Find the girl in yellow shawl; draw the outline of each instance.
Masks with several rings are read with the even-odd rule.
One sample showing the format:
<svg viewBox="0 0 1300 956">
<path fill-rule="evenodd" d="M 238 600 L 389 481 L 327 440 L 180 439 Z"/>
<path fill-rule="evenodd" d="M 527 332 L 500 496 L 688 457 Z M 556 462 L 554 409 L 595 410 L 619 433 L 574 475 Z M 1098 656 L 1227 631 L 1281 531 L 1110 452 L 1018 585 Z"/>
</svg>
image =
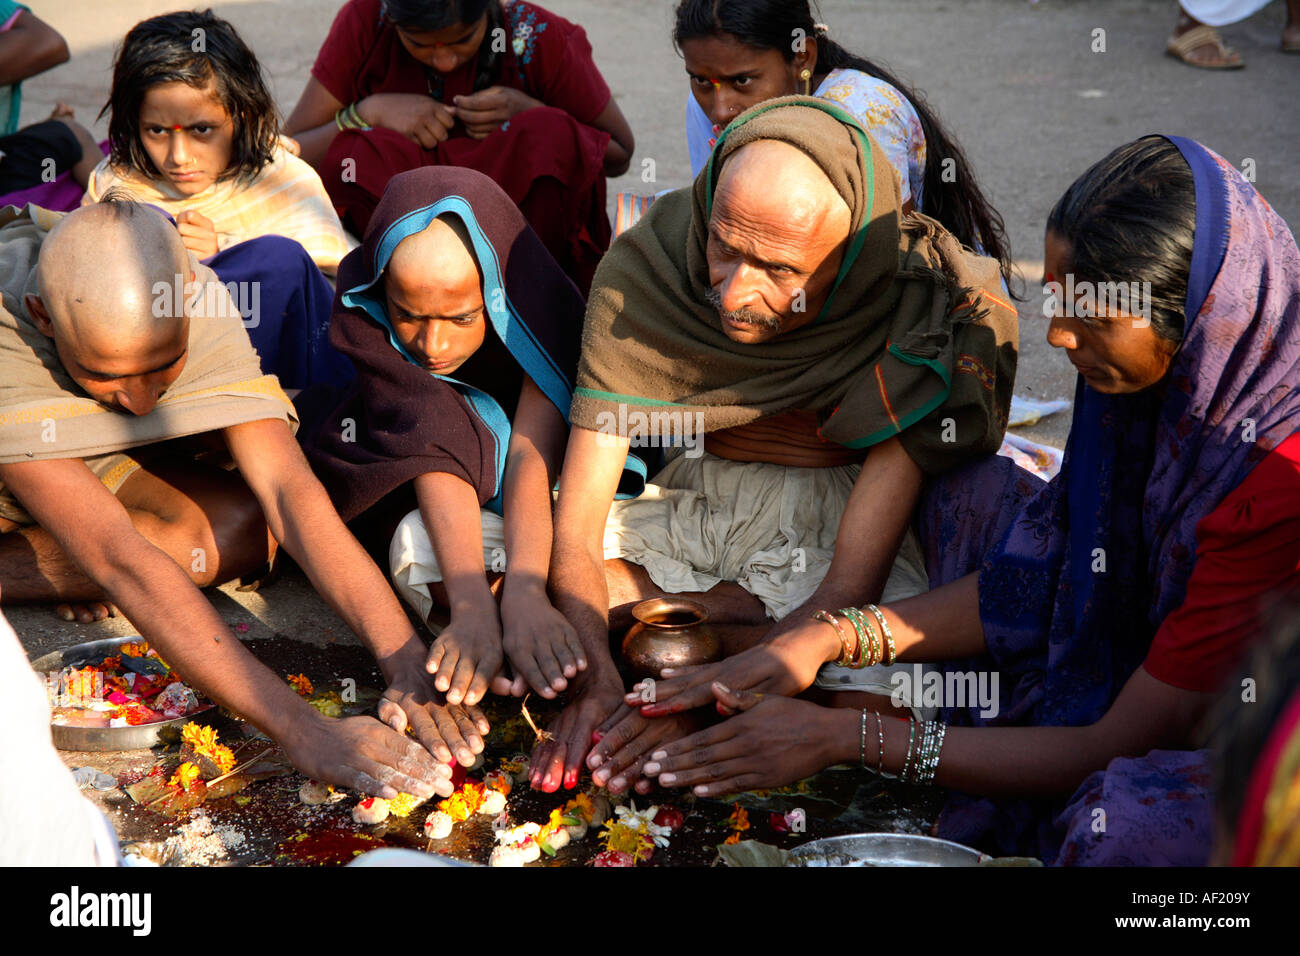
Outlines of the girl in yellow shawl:
<svg viewBox="0 0 1300 956">
<path fill-rule="evenodd" d="M 116 59 L 109 103 L 111 153 L 94 171 L 82 204 L 98 201 L 111 187 L 123 190 L 135 199 L 160 206 L 176 220 L 187 247 L 203 260 L 251 238 L 275 233 L 299 242 L 323 272 L 331 276 L 351 246 L 317 173 L 297 156 L 297 144 L 280 136 L 278 118 L 258 61 L 229 23 L 207 12 L 176 12 L 141 21 L 127 35 Z"/>
<path fill-rule="evenodd" d="M 318 175 L 297 156 L 294 141 L 280 137 L 278 119 L 258 61 L 230 24 L 208 12 L 175 12 L 142 21 L 127 33 L 115 62 L 113 86 L 108 104 L 110 153 L 92 175 L 83 204 L 98 202 L 110 194 L 153 204 L 172 217 L 188 250 L 214 271 L 231 292 L 266 373 L 276 374 L 285 388 L 298 389 L 321 383 L 344 385 L 352 379 L 351 364 L 329 346 L 327 334 L 333 291 L 324 276 L 333 276 L 350 245 Z"/>
</svg>

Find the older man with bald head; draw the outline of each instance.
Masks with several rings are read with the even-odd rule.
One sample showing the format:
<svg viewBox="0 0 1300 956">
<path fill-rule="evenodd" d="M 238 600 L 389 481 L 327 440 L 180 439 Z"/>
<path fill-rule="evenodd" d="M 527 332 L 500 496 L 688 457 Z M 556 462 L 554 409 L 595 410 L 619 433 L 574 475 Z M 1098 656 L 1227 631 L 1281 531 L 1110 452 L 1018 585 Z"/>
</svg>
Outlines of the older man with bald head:
<svg viewBox="0 0 1300 956">
<path fill-rule="evenodd" d="M 237 309 L 213 274 L 186 250 L 176 230 L 155 208 L 130 202 L 112 201 L 81 208 L 49 226 L 9 212 L 0 234 L 0 594 L 5 603 L 59 601 L 95 608 L 96 617 L 115 604 L 159 651 L 202 690 L 279 741 L 298 768 L 312 777 L 382 795 L 449 793 L 452 750 L 467 764 L 482 743 L 469 728 L 487 729 L 481 716 L 442 708 L 424 666 L 425 649 L 380 572 L 342 523 L 292 437 L 297 415 L 274 376 L 263 375 Z M 292 554 L 321 593 L 376 656 L 389 685 L 377 720 L 323 718 L 245 650 L 197 588 L 248 574 L 266 563 L 277 542 Z M 232 460 L 236 471 L 199 459 Z M 409 725 L 425 747 L 400 735 Z"/>
<path fill-rule="evenodd" d="M 818 668 L 824 658 L 794 652 L 785 636 L 814 614 L 926 591 L 926 563 L 913 525 L 926 480 L 997 451 L 1006 424 L 1016 353 L 1016 311 L 1002 299 L 996 261 L 974 256 L 932 219 L 902 213 L 896 179 L 883 153 L 849 115 L 822 100 L 791 96 L 755 106 L 730 125 L 692 188 L 663 196 L 609 251 L 594 279 L 557 506 L 551 582 L 556 604 L 580 634 L 590 661 L 569 704 L 532 757 L 532 786 L 546 790 L 575 785 L 584 763 L 597 783 L 618 792 L 651 788 L 642 770 L 658 747 L 691 732 L 699 706 L 735 706 L 715 695 L 714 680 L 765 693 L 796 694 L 816 681 L 830 691 L 890 693 L 887 668 Z M 610 653 L 609 632 L 629 623 L 628 610 L 641 600 L 676 594 L 704 605 L 712 622 L 749 626 L 728 630 L 728 660 L 627 689 Z M 625 452 L 646 443 L 664 446 L 668 463 L 640 499 L 612 503 Z M 836 643 L 834 658 L 866 662 L 863 650 Z"/>
</svg>

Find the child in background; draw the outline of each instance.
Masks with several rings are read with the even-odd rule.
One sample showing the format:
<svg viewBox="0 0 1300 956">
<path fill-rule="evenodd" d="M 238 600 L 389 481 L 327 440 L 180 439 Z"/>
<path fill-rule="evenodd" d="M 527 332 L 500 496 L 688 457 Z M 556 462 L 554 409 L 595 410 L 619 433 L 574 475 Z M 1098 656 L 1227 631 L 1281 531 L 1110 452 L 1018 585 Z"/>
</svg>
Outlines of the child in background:
<svg viewBox="0 0 1300 956">
<path fill-rule="evenodd" d="M 476 704 L 488 690 L 522 695 L 527 688 L 552 699 L 587 666 L 577 634 L 546 596 L 552 537 L 552 490 L 563 458 L 584 313 L 583 299 L 504 192 L 488 177 L 467 168 L 427 167 L 394 176 L 370 220 L 364 243 L 341 264 L 331 339 L 356 365 L 359 377 L 350 392 L 317 415 L 313 392 L 302 397 L 300 442 L 344 520 L 383 537 L 397 591 L 426 621 L 437 606 L 450 609 L 450 621 L 433 644 L 427 666 L 450 703 Z M 503 570 L 499 608 L 492 592 Z"/>
</svg>

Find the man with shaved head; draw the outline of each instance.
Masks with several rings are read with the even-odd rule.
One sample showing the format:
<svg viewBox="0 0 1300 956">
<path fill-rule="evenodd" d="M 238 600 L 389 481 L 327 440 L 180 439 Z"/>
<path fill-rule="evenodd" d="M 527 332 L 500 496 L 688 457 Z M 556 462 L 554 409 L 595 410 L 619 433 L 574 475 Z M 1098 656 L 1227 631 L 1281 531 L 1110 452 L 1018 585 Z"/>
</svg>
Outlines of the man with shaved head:
<svg viewBox="0 0 1300 956">
<path fill-rule="evenodd" d="M 735 701 L 716 696 L 712 681 L 728 681 L 734 689 L 794 695 L 816 680 L 830 691 L 891 693 L 888 668 L 797 668 L 788 636 L 815 613 L 908 596 L 928 589 L 925 562 L 914 526 L 925 480 L 996 452 L 1005 429 L 1015 365 L 1016 313 L 1002 298 L 996 261 L 970 254 L 933 219 L 901 213 L 897 181 L 883 153 L 850 115 L 822 100 L 791 96 L 755 106 L 730 124 L 692 188 L 665 195 L 611 247 L 594 278 L 556 511 L 551 583 L 557 607 L 570 619 L 589 655 L 574 696 L 532 758 L 532 785 L 547 791 L 574 785 L 583 765 L 614 792 L 651 788 L 643 769 L 656 749 L 691 733 L 695 707 L 734 707 Z M 731 625 L 725 662 L 626 688 L 610 655 L 609 628 L 628 625 L 628 610 L 641 600 L 677 594 L 704 606 L 711 622 Z M 667 463 L 640 499 L 612 502 L 624 454 L 648 443 L 666 447 Z"/>
<path fill-rule="evenodd" d="M 442 707 L 424 666 L 425 649 L 381 573 L 345 528 L 292 438 L 297 414 L 274 376 L 263 375 L 240 316 L 225 287 L 187 251 L 168 219 L 151 206 L 111 200 L 40 222 L 9 208 L 0 231 L 0 595 L 3 602 L 64 602 L 82 609 L 84 619 L 103 616 L 114 604 L 190 682 L 279 741 L 297 768 L 315 778 L 381 795 L 450 793 L 450 742 L 466 764 L 481 743 L 471 728 L 487 729 L 480 714 Z M 246 575 L 267 564 L 278 543 L 293 555 L 320 592 L 376 656 L 389 685 L 380 708 L 380 718 L 324 718 L 245 650 L 198 588 Z M 409 724 L 424 747 L 401 735 Z"/>
</svg>

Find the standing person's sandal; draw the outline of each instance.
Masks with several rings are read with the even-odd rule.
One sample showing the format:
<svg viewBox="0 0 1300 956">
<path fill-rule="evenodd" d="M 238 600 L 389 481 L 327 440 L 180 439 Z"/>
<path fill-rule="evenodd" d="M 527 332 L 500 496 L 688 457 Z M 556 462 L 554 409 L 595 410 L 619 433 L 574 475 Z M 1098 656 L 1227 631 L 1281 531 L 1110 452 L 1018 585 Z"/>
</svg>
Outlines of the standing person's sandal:
<svg viewBox="0 0 1300 956">
<path fill-rule="evenodd" d="M 1239 69 L 1245 65 L 1237 51 L 1225 46 L 1218 32 L 1214 27 L 1204 24 L 1200 24 L 1179 35 L 1170 37 L 1167 44 L 1166 53 L 1193 67 L 1218 70 Z M 1203 62 L 1188 58 L 1192 52 L 1212 45 L 1218 53 L 1218 60 Z"/>
</svg>

